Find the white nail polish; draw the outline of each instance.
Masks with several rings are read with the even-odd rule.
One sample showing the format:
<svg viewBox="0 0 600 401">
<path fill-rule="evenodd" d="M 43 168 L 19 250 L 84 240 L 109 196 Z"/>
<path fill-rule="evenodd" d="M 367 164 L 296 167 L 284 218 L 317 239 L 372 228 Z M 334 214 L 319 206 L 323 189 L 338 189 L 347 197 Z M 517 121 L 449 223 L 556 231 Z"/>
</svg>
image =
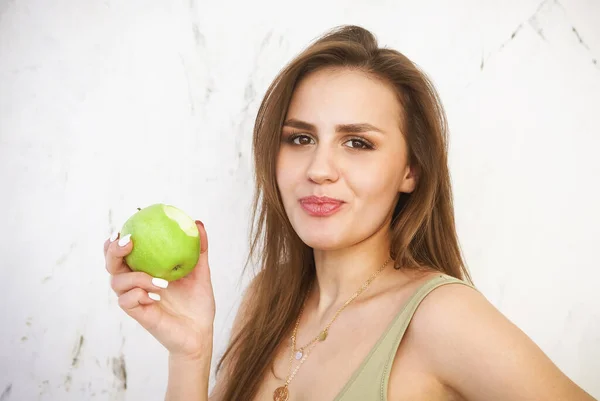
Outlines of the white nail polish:
<svg viewBox="0 0 600 401">
<path fill-rule="evenodd" d="M 163 289 L 168 287 L 168 281 L 160 278 L 153 278 L 152 280 L 152 284 L 160 288 L 164 288 Z"/>
<path fill-rule="evenodd" d="M 120 238 L 118 242 L 118 245 L 122 247 L 126 246 L 130 241 L 131 234 L 129 234 L 124 237 Z"/>
<path fill-rule="evenodd" d="M 155 293 L 149 292 L 148 294 L 151 299 L 156 301 L 160 301 L 160 295 Z"/>
<path fill-rule="evenodd" d="M 113 242 L 117 239 L 119 233 L 117 232 L 113 232 L 110 238 L 110 242 L 112 243 Z"/>
</svg>

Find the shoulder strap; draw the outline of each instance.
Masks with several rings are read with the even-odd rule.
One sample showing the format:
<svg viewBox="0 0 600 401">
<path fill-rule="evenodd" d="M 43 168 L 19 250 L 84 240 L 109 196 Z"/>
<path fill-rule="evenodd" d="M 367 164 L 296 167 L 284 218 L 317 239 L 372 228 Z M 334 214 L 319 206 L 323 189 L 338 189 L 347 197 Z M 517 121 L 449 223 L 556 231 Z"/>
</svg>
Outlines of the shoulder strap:
<svg viewBox="0 0 600 401">
<path fill-rule="evenodd" d="M 429 280 L 417 289 L 405 303 L 361 364 L 356 370 L 333 401 L 378 400 L 387 401 L 387 389 L 390 371 L 397 350 L 411 319 L 422 300 L 434 289 L 445 284 L 454 283 L 469 284 L 441 273 Z"/>
<path fill-rule="evenodd" d="M 403 317 L 396 320 L 390 331 L 395 333 L 396 335 L 389 357 L 385 365 L 383 375 L 383 379 L 381 383 L 381 400 L 386 399 L 382 396 L 387 393 L 387 389 L 389 380 L 390 372 L 397 350 L 406 331 L 420 303 L 435 289 L 441 286 L 454 283 L 461 284 L 474 288 L 471 284 L 456 278 L 444 274 L 440 274 L 426 282 L 420 287 L 415 292 L 407 302 L 401 313 Z"/>
</svg>

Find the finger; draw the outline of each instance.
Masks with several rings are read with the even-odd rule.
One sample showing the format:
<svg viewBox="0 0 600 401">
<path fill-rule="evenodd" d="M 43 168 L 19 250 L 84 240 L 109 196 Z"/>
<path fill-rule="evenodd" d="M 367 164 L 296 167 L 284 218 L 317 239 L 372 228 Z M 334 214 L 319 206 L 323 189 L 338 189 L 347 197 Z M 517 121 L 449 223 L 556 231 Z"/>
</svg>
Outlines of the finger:
<svg viewBox="0 0 600 401">
<path fill-rule="evenodd" d="M 111 243 L 115 241 L 119 237 L 119 233 L 118 232 L 114 232 L 104 243 L 104 257 L 106 257 L 108 249 Z"/>
<path fill-rule="evenodd" d="M 209 249 L 207 233 L 202 222 L 196 220 L 196 224 L 198 228 L 201 244 L 199 259 L 196 265 L 189 275 L 183 278 L 184 281 L 191 281 L 203 287 L 205 291 L 209 291 L 212 292 L 212 284 L 208 256 L 208 247 Z"/>
<path fill-rule="evenodd" d="M 118 301 L 119 306 L 130 316 L 143 324 L 147 324 L 148 323 L 143 321 L 144 315 L 148 312 L 146 308 L 159 301 L 161 297 L 157 297 L 140 288 L 135 288 L 119 296 Z"/>
<path fill-rule="evenodd" d="M 133 247 L 133 242 L 131 235 L 127 235 L 111 243 L 108 248 L 105 260 L 106 260 L 106 269 L 110 274 L 114 275 L 131 271 L 124 261 L 124 257 L 132 251 Z"/>
<path fill-rule="evenodd" d="M 115 293 L 119 296 L 126 292 L 127 292 L 134 288 L 141 288 L 146 291 L 160 294 L 160 291 L 168 287 L 168 281 L 160 278 L 154 278 L 150 275 L 144 272 L 128 272 L 111 276 L 111 287 Z"/>
<path fill-rule="evenodd" d="M 205 229 L 204 225 L 201 221 L 197 220 L 195 222 L 198 228 L 199 232 L 199 237 L 201 247 L 200 252 L 199 259 L 196 267 L 203 267 L 208 268 L 209 264 L 208 257 L 208 242 L 207 233 Z"/>
</svg>

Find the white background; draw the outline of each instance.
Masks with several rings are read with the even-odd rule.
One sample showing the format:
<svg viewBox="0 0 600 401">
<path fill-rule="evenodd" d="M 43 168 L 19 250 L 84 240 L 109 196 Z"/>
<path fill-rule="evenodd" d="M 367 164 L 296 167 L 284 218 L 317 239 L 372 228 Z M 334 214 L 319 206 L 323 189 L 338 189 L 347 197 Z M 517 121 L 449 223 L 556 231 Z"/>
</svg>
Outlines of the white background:
<svg viewBox="0 0 600 401">
<path fill-rule="evenodd" d="M 374 31 L 383 46 L 397 48 L 421 66 L 434 79 L 447 110 L 451 132 L 450 157 L 458 230 L 463 249 L 477 286 L 495 306 L 526 332 L 570 378 L 596 397 L 600 397 L 600 264 L 597 253 L 600 236 L 600 159 L 600 1 L 568 0 L 354 1 L 307 0 L 293 3 L 270 0 L 243 2 L 180 0 L 81 1 L 0 0 L 0 210 L 4 211 L 0 226 L 0 400 L 162 400 L 167 380 L 166 351 L 118 307 L 103 265 L 102 242 L 138 208 L 159 202 L 174 204 L 206 224 L 210 240 L 210 257 L 217 303 L 214 361 L 222 354 L 246 279 L 241 270 L 246 257 L 249 209 L 252 192 L 251 133 L 256 110 L 267 86 L 283 66 L 316 37 L 338 24 L 355 23 Z"/>
</svg>

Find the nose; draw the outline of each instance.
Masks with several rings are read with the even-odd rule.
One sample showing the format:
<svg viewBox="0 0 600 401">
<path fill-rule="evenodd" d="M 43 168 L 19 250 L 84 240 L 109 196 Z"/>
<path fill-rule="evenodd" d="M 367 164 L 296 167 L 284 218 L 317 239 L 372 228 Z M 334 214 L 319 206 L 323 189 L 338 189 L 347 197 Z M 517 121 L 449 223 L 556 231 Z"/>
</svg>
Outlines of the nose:
<svg viewBox="0 0 600 401">
<path fill-rule="evenodd" d="M 339 175 L 335 159 L 334 151 L 322 145 L 317 147 L 313 153 L 311 161 L 307 171 L 307 175 L 310 180 L 318 184 L 322 184 L 328 181 L 334 182 L 338 179 Z"/>
</svg>

